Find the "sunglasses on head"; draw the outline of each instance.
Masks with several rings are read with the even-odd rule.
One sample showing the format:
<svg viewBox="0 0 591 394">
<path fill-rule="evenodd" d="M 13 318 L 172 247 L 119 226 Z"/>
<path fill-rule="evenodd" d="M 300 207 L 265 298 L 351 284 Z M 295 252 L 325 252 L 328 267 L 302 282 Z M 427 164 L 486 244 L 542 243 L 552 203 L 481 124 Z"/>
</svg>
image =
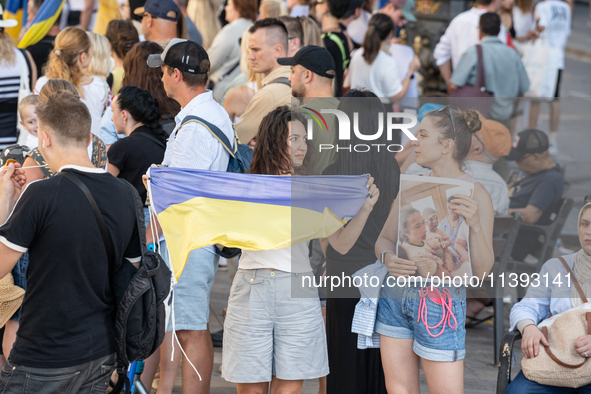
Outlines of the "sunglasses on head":
<svg viewBox="0 0 591 394">
<path fill-rule="evenodd" d="M 456 132 L 455 122 L 451 105 L 447 105 L 436 111 L 439 112 L 443 112 L 447 110 L 449 111 L 449 115 L 451 120 L 452 130 L 452 140 L 455 140 L 455 136 Z"/>
</svg>

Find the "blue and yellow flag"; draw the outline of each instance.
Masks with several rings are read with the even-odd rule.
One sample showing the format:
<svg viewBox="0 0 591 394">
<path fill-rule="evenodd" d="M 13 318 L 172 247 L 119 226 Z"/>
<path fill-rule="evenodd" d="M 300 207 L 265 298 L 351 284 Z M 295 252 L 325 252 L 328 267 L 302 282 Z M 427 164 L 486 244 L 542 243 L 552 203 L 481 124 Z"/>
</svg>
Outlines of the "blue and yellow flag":
<svg viewBox="0 0 591 394">
<path fill-rule="evenodd" d="M 27 0 L 7 0 L 6 5 L 4 9 L 3 19 L 13 19 L 17 21 L 19 25 L 9 28 L 5 28 L 6 33 L 13 39 L 16 45 L 19 34 L 22 28 L 26 22 L 27 18 Z"/>
<path fill-rule="evenodd" d="M 367 194 L 367 176 L 277 176 L 244 174 L 175 168 L 158 167 L 150 169 L 149 193 L 167 242 L 172 264 L 177 278 L 181 274 L 190 252 L 195 249 L 219 243 L 227 247 L 233 247 L 249 250 L 272 250 L 284 248 L 313 239 L 329 237 L 346 223 L 346 218 L 355 216 L 365 201 Z"/>
<path fill-rule="evenodd" d="M 45 0 L 39 9 L 32 22 L 31 25 L 18 45 L 19 48 L 25 48 L 38 42 L 45 37 L 50 29 L 54 24 L 61 12 L 65 0 Z"/>
</svg>

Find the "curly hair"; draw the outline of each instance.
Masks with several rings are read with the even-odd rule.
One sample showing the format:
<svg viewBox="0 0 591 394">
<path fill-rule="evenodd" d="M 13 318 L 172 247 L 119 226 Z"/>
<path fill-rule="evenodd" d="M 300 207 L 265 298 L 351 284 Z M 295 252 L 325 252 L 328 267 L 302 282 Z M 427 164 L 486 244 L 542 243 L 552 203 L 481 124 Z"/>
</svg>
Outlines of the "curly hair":
<svg viewBox="0 0 591 394">
<path fill-rule="evenodd" d="M 127 111 L 135 121 L 143 124 L 149 129 L 152 134 L 166 145 L 167 136 L 160 123 L 160 114 L 158 102 L 146 90 L 132 86 L 126 86 L 121 88 L 116 98 L 118 109 Z"/>
<path fill-rule="evenodd" d="M 91 40 L 84 30 L 74 27 L 67 27 L 58 34 L 55 39 L 54 49 L 50 54 L 49 59 L 44 68 L 44 75 L 49 79 L 63 79 L 72 83 L 78 90 L 82 96 L 84 94 L 81 88 L 81 82 L 84 76 L 84 70 L 80 67 L 79 60 L 79 56 L 83 53 L 88 53 L 91 47 Z"/>
<path fill-rule="evenodd" d="M 478 112 L 474 110 L 468 110 L 464 112 L 456 110 L 452 110 L 454 125 L 455 123 L 455 134 L 451 120 L 449 106 L 428 113 L 426 116 L 430 118 L 436 127 L 440 128 L 441 134 L 440 142 L 444 140 L 450 139 L 454 141 L 453 159 L 463 168 L 464 160 L 469 153 L 472 142 L 472 135 L 479 131 L 482 125 Z"/>
<path fill-rule="evenodd" d="M 305 120 L 302 115 L 294 111 L 288 106 L 280 106 L 268 113 L 263 119 L 260 124 L 256 139 L 256 143 L 250 168 L 249 173 L 253 174 L 282 175 L 292 173 L 291 157 L 288 153 L 289 122 L 298 121 L 305 125 Z M 302 167 L 309 168 L 311 165 L 307 153 Z M 306 169 L 299 169 L 298 174 L 305 173 Z"/>
<path fill-rule="evenodd" d="M 147 65 L 147 59 L 149 55 L 162 53 L 162 48 L 157 43 L 147 41 L 135 44 L 125 57 L 123 64 L 124 72 L 124 77 L 122 82 L 122 86 L 135 86 L 147 90 L 151 96 L 155 98 L 158 102 L 161 116 L 175 116 L 180 110 L 180 105 L 173 99 L 167 96 L 161 81 L 163 73 L 161 68 L 152 68 Z"/>
</svg>

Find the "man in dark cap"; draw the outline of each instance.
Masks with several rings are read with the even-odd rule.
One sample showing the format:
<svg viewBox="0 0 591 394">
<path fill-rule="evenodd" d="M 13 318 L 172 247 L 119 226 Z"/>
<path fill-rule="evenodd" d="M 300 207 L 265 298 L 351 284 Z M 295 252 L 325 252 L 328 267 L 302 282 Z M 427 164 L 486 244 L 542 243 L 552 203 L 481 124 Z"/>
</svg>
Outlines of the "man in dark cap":
<svg viewBox="0 0 591 394">
<path fill-rule="evenodd" d="M 324 48 L 317 46 L 309 45 L 302 48 L 292 57 L 278 58 L 278 64 L 285 66 L 291 66 L 290 82 L 293 96 L 301 100 L 304 112 L 315 111 L 319 114 L 322 109 L 336 109 L 339 103 L 337 99 L 333 98 L 332 83 L 335 77 L 335 63 L 330 53 Z M 319 153 L 320 144 L 333 144 L 335 139 L 334 122 L 334 114 L 322 114 L 327 126 L 319 126 L 317 122 L 312 122 L 312 134 L 307 136 L 312 142 L 317 153 L 315 163 L 315 172 L 320 174 L 333 160 L 333 150 Z"/>
<path fill-rule="evenodd" d="M 525 178 L 517 181 L 514 185 L 510 185 L 510 198 L 509 213 L 516 212 L 521 212 L 523 216 L 523 222 L 531 224 L 547 224 L 551 221 L 550 217 L 561 199 L 564 188 L 564 179 L 559 166 L 554 163 L 548 151 L 549 146 L 548 138 L 544 132 L 536 129 L 527 129 L 518 134 L 509 154 L 505 159 L 515 161 L 519 169 L 526 174 Z M 521 233 L 518 237 L 512 255 L 513 259 L 522 260 L 533 250 L 538 234 L 530 233 Z"/>
<path fill-rule="evenodd" d="M 180 10 L 176 3 L 172 0 L 148 0 L 143 7 L 136 8 L 134 14 L 142 16 L 142 33 L 147 41 L 153 41 L 165 48 L 172 38 L 177 38 L 177 22 L 181 14 Z"/>
<path fill-rule="evenodd" d="M 196 116 L 209 123 L 208 127 L 214 132 L 222 133 L 230 142 L 235 141 L 231 122 L 225 110 L 213 99 L 212 92 L 206 89 L 210 64 L 206 51 L 195 42 L 174 38 L 161 54 L 149 55 L 148 62 L 149 67 L 162 67 L 163 75 L 162 82 L 167 95 L 177 101 L 183 107 L 175 119 L 176 125 L 169 139 L 162 164 L 171 167 L 178 167 L 214 171 L 226 171 L 229 161 L 229 155 L 222 145 L 203 124 L 193 121 L 184 121 L 189 116 Z M 201 381 L 188 362 L 183 362 L 182 371 L 182 386 L 185 393 L 208 393 L 212 374 L 213 362 L 213 346 L 208 324 L 210 295 L 219 261 L 213 245 L 190 251 L 183 273 L 174 288 L 174 329 L 187 357 L 204 377 Z M 160 383 L 174 381 L 177 374 L 175 366 L 161 374 Z M 147 243 L 157 242 L 151 231 L 147 231 Z M 173 325 L 169 324 L 168 331 L 172 331 Z"/>
</svg>

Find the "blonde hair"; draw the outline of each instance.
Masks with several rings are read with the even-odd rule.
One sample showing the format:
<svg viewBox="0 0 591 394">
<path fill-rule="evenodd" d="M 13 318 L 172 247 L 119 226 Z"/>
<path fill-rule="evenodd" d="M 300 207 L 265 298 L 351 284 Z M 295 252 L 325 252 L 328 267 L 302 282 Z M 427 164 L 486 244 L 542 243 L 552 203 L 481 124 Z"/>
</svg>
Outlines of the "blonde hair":
<svg viewBox="0 0 591 394">
<path fill-rule="evenodd" d="M 321 30 L 317 23 L 313 19 L 309 17 L 297 17 L 301 25 L 303 33 L 303 38 L 302 47 L 309 45 L 313 45 L 317 46 L 324 47 Z"/>
<path fill-rule="evenodd" d="M 69 92 L 77 97 L 80 97 L 79 92 L 75 86 L 70 82 L 63 79 L 49 79 L 46 83 L 41 89 L 38 96 L 39 103 L 45 103 L 55 94 L 62 91 L 66 91 Z"/>
<path fill-rule="evenodd" d="M 39 96 L 35 94 L 30 94 L 32 95 L 27 96 L 22 99 L 18 105 L 18 109 L 20 114 L 22 119 L 22 112 L 24 108 L 28 105 L 32 105 L 36 108 L 39 104 Z"/>
<path fill-rule="evenodd" d="M 90 76 L 98 76 L 106 78 L 109 76 L 111 69 L 111 53 L 109 40 L 103 35 L 91 32 L 86 32 L 90 38 L 93 51 L 93 57 L 85 73 Z"/>
<path fill-rule="evenodd" d="M 191 0 L 187 7 L 187 13 L 192 21 L 194 22 L 201 34 L 203 39 L 203 48 L 207 50 L 211 45 L 214 38 L 221 29 L 220 22 L 216 16 L 220 1 L 208 0 Z"/>
<path fill-rule="evenodd" d="M 54 49 L 50 54 L 49 59 L 44 68 L 44 75 L 49 79 L 63 79 L 72 83 L 82 96 L 81 82 L 84 76 L 84 70 L 80 67 L 79 60 L 80 53 L 88 53 L 91 47 L 91 40 L 84 30 L 74 27 L 67 27 L 58 34 L 55 39 Z"/>
<path fill-rule="evenodd" d="M 282 6 L 280 1 L 274 0 L 262 0 L 259 9 L 259 13 L 260 19 L 267 18 L 276 18 L 284 14 L 282 11 Z"/>
<path fill-rule="evenodd" d="M 243 73 L 248 75 L 247 82 L 255 82 L 258 89 L 262 89 L 262 83 L 263 75 L 260 73 L 255 73 L 253 69 L 252 63 L 248 59 L 249 51 L 248 46 L 248 42 L 250 34 L 247 28 L 243 34 L 241 41 L 241 49 L 240 68 Z"/>
<path fill-rule="evenodd" d="M 8 35 L 8 34 L 4 32 L 0 32 L 0 64 L 4 64 L 8 66 L 13 66 L 16 61 L 16 56 L 15 52 L 13 48 L 13 44 L 12 40 Z"/>
</svg>

